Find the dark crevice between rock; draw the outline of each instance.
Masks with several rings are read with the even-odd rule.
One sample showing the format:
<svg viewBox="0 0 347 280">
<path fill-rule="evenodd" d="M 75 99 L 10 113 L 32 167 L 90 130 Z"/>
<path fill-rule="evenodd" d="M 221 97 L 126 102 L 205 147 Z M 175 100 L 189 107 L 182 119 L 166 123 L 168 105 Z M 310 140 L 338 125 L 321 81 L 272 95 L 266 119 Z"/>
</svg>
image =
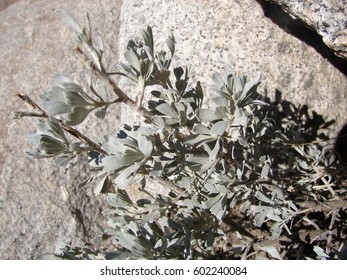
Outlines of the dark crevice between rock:
<svg viewBox="0 0 347 280">
<path fill-rule="evenodd" d="M 308 45 L 314 48 L 322 57 L 326 59 L 336 68 L 347 77 L 347 62 L 346 60 L 335 55 L 333 51 L 324 43 L 321 36 L 315 31 L 311 29 L 300 20 L 294 19 L 288 14 L 284 11 L 280 5 L 273 3 L 266 0 L 256 0 L 261 6 L 264 12 L 264 15 L 289 34 L 295 37 L 304 42 Z"/>
<path fill-rule="evenodd" d="M 338 154 L 340 162 L 344 165 L 347 165 L 347 125 L 346 123 L 340 131 L 337 137 L 334 148 L 336 153 Z"/>
</svg>

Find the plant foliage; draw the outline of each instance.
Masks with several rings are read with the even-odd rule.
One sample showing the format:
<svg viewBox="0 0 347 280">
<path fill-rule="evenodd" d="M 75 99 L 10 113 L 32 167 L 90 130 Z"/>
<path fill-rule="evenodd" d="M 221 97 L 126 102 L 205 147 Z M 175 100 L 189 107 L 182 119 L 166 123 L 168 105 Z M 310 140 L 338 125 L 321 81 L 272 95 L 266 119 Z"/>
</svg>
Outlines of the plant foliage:
<svg viewBox="0 0 347 280">
<path fill-rule="evenodd" d="M 90 181 L 96 180 L 95 194 L 106 193 L 110 208 L 105 211 L 109 226 L 104 232 L 126 257 L 156 259 L 232 258 L 238 259 L 269 258 L 274 259 L 339 257 L 346 237 L 346 175 L 337 155 L 326 142 L 314 141 L 303 143 L 304 136 L 298 124 L 283 117 L 280 123 L 275 117 L 274 106 L 257 92 L 261 77 L 250 78 L 238 75 L 227 65 L 223 74 L 213 73 L 214 104 L 204 104 L 205 94 L 201 82 L 191 85 L 189 67 L 170 68 L 175 51 L 175 37 L 171 34 L 166 41 L 168 50 L 156 52 L 152 29 L 148 27 L 140 32 L 140 37 L 129 40 L 125 54 L 126 63 L 119 63 L 117 72 L 108 72 L 103 63 L 103 45 L 100 39 L 95 47 L 88 20 L 86 28 L 81 27 L 72 17 L 62 12 L 63 16 L 76 32 L 78 45 L 77 51 L 92 74 L 86 90 L 67 77 L 60 75 L 54 77 L 52 89 L 41 95 L 37 104 L 25 96 L 37 113 L 18 113 L 17 116 L 37 116 L 41 117 L 30 140 L 35 148 L 28 155 L 38 158 L 53 157 L 57 165 L 62 166 L 80 154 L 88 153 L 92 172 Z M 107 135 L 101 143 L 94 142 L 72 127 L 83 122 L 94 109 L 99 118 L 108 117 L 106 109 L 110 105 L 123 102 L 144 117 L 141 125 L 126 124 L 115 134 Z M 121 90 L 111 78 L 115 74 L 123 77 L 138 90 L 138 98 L 134 100 Z M 69 258 L 90 258 L 94 250 L 66 247 L 63 256 Z M 128 193 L 129 185 L 138 184 L 140 200 L 134 201 Z M 104 87 L 94 88 L 92 78 L 104 82 Z M 154 182 L 159 190 L 154 192 L 148 186 L 149 182 Z M 308 246 L 312 246 L 312 251 L 302 252 Z"/>
</svg>

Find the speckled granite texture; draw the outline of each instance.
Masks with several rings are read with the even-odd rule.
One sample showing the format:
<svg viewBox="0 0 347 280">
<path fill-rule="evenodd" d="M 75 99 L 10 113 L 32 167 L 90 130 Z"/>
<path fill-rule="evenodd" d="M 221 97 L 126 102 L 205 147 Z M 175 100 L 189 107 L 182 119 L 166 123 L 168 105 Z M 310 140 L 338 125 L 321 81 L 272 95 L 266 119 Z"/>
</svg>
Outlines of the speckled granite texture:
<svg viewBox="0 0 347 280">
<path fill-rule="evenodd" d="M 0 0 L 0 11 L 4 10 L 6 8 L 10 5 L 16 2 L 17 1 L 19 0 Z"/>
<path fill-rule="evenodd" d="M 307 0 L 303 1 L 297 0 L 270 0 L 270 2 L 276 3 L 282 6 L 284 10 L 294 17 L 298 18 L 313 29 L 317 31 L 322 37 L 326 45 L 333 49 L 336 55 L 343 57 L 347 59 L 347 0 Z"/>
</svg>

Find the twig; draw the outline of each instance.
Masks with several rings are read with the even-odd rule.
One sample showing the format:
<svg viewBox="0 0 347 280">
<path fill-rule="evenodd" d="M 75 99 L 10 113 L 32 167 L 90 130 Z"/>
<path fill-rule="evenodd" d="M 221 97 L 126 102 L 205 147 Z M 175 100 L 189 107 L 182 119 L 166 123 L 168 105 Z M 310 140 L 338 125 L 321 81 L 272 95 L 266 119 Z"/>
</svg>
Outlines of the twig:
<svg viewBox="0 0 347 280">
<path fill-rule="evenodd" d="M 20 93 L 15 94 L 23 101 L 33 108 L 35 110 L 41 111 L 40 112 L 39 114 L 35 113 L 17 112 L 15 113 L 21 114 L 24 116 L 26 116 L 26 114 L 31 114 L 34 116 L 39 116 L 39 115 L 45 118 L 49 117 L 48 116 L 44 110 L 35 102 L 31 99 L 28 95 Z M 19 117 L 21 117 L 20 115 Z"/>
<path fill-rule="evenodd" d="M 104 82 L 120 99 L 121 103 L 122 102 L 128 106 L 133 109 L 146 119 L 151 122 L 152 122 L 153 115 L 151 113 L 141 106 L 138 106 L 135 100 L 134 100 L 124 93 L 107 74 L 107 73 L 100 71 L 100 70 L 94 62 L 90 60 L 86 54 L 78 47 L 74 49 L 76 53 L 81 59 L 88 68 L 92 70 L 94 74 Z"/>
<path fill-rule="evenodd" d="M 104 155 L 108 155 L 108 153 L 103 149 L 102 149 L 100 145 L 96 143 L 80 132 L 72 127 L 67 125 L 62 121 L 60 120 L 59 122 L 64 130 L 70 134 L 86 143 L 100 153 Z"/>
<path fill-rule="evenodd" d="M 329 231 L 327 240 L 326 251 L 329 253 L 331 251 L 332 245 L 333 231 L 333 227 L 336 219 L 337 213 L 337 211 L 336 210 L 331 212 L 331 221 L 329 227 Z"/>
<path fill-rule="evenodd" d="M 48 119 L 50 116 L 35 102 L 27 95 L 25 94 L 18 93 L 17 96 L 22 100 L 28 104 L 34 109 L 40 111 L 38 112 L 15 112 L 14 116 L 15 118 L 30 117 L 37 117 L 44 118 Z M 67 132 L 73 136 L 79 139 L 90 146 L 94 148 L 95 150 L 104 155 L 108 155 L 106 151 L 102 149 L 102 147 L 77 130 L 70 126 L 65 124 L 62 120 L 58 120 L 62 128 Z"/>
</svg>

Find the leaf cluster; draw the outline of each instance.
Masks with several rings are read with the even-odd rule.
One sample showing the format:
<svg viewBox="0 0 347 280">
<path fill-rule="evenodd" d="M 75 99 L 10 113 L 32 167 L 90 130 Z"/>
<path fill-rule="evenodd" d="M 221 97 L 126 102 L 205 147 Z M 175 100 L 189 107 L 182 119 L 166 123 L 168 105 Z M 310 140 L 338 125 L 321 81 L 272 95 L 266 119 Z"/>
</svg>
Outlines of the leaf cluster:
<svg viewBox="0 0 347 280">
<path fill-rule="evenodd" d="M 345 174 L 334 151 L 319 143 L 292 143 L 291 134 L 277 124 L 271 113 L 272 108 L 257 91 L 261 77 L 250 78 L 236 74 L 228 65 L 225 69 L 225 74 L 215 73 L 213 77 L 214 104 L 207 106 L 204 102 L 204 90 L 200 81 L 191 86 L 188 67 L 170 68 L 175 50 L 175 40 L 172 34 L 166 40 L 168 51 L 156 51 L 151 27 L 142 30 L 139 38 L 129 40 L 125 54 L 126 63 L 120 63 L 118 72 L 107 71 L 102 60 L 104 54 L 101 40 L 95 48 L 88 19 L 87 28 L 83 28 L 71 17 L 63 12 L 64 17 L 76 31 L 79 45 L 78 51 L 91 71 L 91 77 L 88 81 L 88 92 L 65 76 L 55 76 L 52 89 L 43 94 L 34 109 L 40 109 L 42 118 L 30 140 L 36 148 L 28 154 L 37 158 L 53 157 L 58 165 L 64 165 L 79 154 L 88 153 L 90 166 L 93 173 L 87 182 L 96 181 L 95 194 L 106 193 L 109 209 L 105 210 L 109 228 L 105 229 L 105 236 L 110 237 L 120 250 L 125 250 L 140 258 L 155 259 L 187 259 L 210 258 L 226 251 L 234 258 L 291 258 L 290 251 L 279 242 L 299 244 L 308 243 L 322 246 L 329 252 L 341 245 L 346 233 L 336 232 L 334 226 L 340 223 L 346 207 L 346 193 Z M 144 120 L 141 125 L 125 124 L 117 133 L 105 136 L 98 144 L 71 127 L 84 121 L 90 112 L 97 110 L 97 117 L 107 117 L 106 107 L 119 102 L 123 102 L 142 116 Z M 138 97 L 136 101 L 120 90 L 112 79 L 115 74 L 126 78 L 138 91 Z M 325 220 L 330 219 L 330 223 L 317 243 L 317 237 L 311 234 L 309 226 L 321 229 L 312 213 L 322 212 Z M 137 201 L 131 198 L 128 189 L 132 184 L 138 184 L 140 197 Z M 155 192 L 147 185 L 152 181 L 166 191 Z M 105 86 L 97 89 L 93 87 L 92 79 L 101 80 Z M 66 132 L 78 140 L 73 142 L 66 137 Z M 110 92 L 116 95 L 116 99 L 109 101 Z M 304 232 L 305 238 L 298 237 L 300 230 Z M 149 94 L 148 102 L 144 102 L 144 94 Z M 232 249 L 226 247 L 232 242 Z"/>
</svg>

